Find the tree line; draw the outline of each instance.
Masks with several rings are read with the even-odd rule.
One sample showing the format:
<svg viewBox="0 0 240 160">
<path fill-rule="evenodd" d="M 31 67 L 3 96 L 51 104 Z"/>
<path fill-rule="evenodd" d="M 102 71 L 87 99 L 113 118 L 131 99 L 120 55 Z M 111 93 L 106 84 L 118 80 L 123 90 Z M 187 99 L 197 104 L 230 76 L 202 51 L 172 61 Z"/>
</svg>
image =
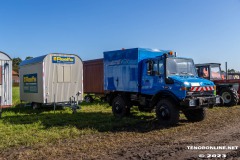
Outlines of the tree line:
<svg viewBox="0 0 240 160">
<path fill-rule="evenodd" d="M 18 72 L 19 66 L 19 65 L 23 60 L 19 57 L 14 58 L 12 60 L 13 66 L 13 70 L 17 72 Z M 238 73 L 240 72 L 233 69 L 228 69 L 228 73 Z M 28 56 L 24 59 L 27 60 L 31 59 L 34 57 Z M 221 72 L 224 73 L 224 71 Z"/>
</svg>

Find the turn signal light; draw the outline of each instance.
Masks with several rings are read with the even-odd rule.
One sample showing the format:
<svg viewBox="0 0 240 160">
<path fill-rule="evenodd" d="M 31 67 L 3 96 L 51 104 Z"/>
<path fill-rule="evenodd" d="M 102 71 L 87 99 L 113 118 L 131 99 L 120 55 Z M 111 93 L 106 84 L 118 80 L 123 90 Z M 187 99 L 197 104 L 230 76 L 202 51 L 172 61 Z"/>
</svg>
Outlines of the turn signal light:
<svg viewBox="0 0 240 160">
<path fill-rule="evenodd" d="M 181 91 L 182 90 L 188 91 L 190 89 L 187 87 L 181 87 Z"/>
</svg>

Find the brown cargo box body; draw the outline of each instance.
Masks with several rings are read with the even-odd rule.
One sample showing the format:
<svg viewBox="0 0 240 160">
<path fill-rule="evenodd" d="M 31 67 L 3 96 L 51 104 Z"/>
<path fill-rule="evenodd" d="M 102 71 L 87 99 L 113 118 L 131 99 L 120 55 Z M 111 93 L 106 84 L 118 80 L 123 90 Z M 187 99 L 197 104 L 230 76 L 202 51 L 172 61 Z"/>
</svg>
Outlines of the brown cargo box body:
<svg viewBox="0 0 240 160">
<path fill-rule="evenodd" d="M 104 94 L 104 88 L 103 84 L 104 80 L 103 74 L 103 59 L 94 59 L 96 60 L 92 60 L 84 61 L 83 64 L 83 83 L 84 93 L 87 94 Z"/>
</svg>

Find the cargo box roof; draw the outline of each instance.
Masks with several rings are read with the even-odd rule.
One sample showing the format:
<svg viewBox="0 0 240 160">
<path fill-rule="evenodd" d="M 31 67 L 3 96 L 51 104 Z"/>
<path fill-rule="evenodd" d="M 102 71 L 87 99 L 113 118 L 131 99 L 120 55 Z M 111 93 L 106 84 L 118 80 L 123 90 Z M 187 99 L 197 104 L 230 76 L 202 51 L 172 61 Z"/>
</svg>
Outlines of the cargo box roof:
<svg viewBox="0 0 240 160">
<path fill-rule="evenodd" d="M 19 66 L 23 66 L 31 64 L 39 63 L 43 62 L 46 56 L 53 54 L 56 55 L 54 54 L 59 55 L 65 55 L 63 56 L 68 55 L 72 55 L 78 57 L 82 62 L 82 60 L 78 55 L 74 54 L 59 53 L 49 53 L 51 54 L 47 54 L 42 56 L 37 57 L 27 60 L 22 61 L 19 65 Z"/>
<path fill-rule="evenodd" d="M 43 62 L 44 58 L 48 55 L 45 55 L 37 57 L 31 59 L 22 61 L 19 66 L 22 66 L 32 64 Z"/>
</svg>

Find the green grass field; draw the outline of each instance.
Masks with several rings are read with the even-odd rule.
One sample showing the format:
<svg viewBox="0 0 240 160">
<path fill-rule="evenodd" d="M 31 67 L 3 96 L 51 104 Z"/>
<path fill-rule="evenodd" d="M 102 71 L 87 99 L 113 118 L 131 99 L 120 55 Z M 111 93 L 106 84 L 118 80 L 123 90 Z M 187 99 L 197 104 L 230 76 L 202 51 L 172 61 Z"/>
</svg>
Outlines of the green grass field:
<svg viewBox="0 0 240 160">
<path fill-rule="evenodd" d="M 11 108 L 3 110 L 2 118 L 0 120 L 0 148 L 6 148 L 20 145 L 29 146 L 38 143 L 46 143 L 53 142 L 59 139 L 75 138 L 85 134 L 93 134 L 99 132 L 111 132 L 125 130 L 126 128 L 130 128 L 138 123 L 146 123 L 154 118 L 154 113 L 142 113 L 138 112 L 133 109 L 134 117 L 132 118 L 125 118 L 120 120 L 114 118 L 111 112 L 111 108 L 105 103 L 94 103 L 90 105 L 82 103 L 80 111 L 79 109 L 77 114 L 72 114 L 72 110 L 68 108 L 58 108 L 54 113 L 53 107 L 46 107 L 38 109 L 33 110 L 30 106 L 24 107 L 24 104 L 20 106 L 19 93 L 19 88 L 14 86 L 13 91 L 13 102 L 14 106 Z"/>
<path fill-rule="evenodd" d="M 128 138 L 129 141 L 144 138 L 153 139 L 157 137 L 168 137 L 175 134 L 193 134 L 202 130 L 206 130 L 210 128 L 220 127 L 224 124 L 230 123 L 233 119 L 238 121 L 239 113 L 239 106 L 230 108 L 222 107 L 216 107 L 207 111 L 207 117 L 203 122 L 193 123 L 187 122 L 185 117 L 181 114 L 180 118 L 180 122 L 178 126 L 167 128 L 160 128 L 157 126 L 155 113 L 147 113 L 139 112 L 135 106 L 131 110 L 131 116 L 123 119 L 117 119 L 113 117 L 110 106 L 107 103 L 97 102 L 91 104 L 81 103 L 81 109 L 76 114 L 72 114 L 72 110 L 68 108 L 57 108 L 55 112 L 51 106 L 33 110 L 30 106 L 24 107 L 24 105 L 20 105 L 19 94 L 19 87 L 13 87 L 13 103 L 15 105 L 11 108 L 3 110 L 2 118 L 0 120 L 0 149 L 8 149 L 13 147 L 41 145 L 58 142 L 64 140 L 72 140 L 84 136 L 91 136 L 102 135 L 112 137 L 106 144 L 98 144 L 100 148 L 114 147 L 120 145 L 120 142 Z M 88 146 L 87 142 L 85 148 L 88 148 L 90 154 L 92 146 Z M 119 142 L 114 140 L 117 132 L 118 134 Z"/>
</svg>

